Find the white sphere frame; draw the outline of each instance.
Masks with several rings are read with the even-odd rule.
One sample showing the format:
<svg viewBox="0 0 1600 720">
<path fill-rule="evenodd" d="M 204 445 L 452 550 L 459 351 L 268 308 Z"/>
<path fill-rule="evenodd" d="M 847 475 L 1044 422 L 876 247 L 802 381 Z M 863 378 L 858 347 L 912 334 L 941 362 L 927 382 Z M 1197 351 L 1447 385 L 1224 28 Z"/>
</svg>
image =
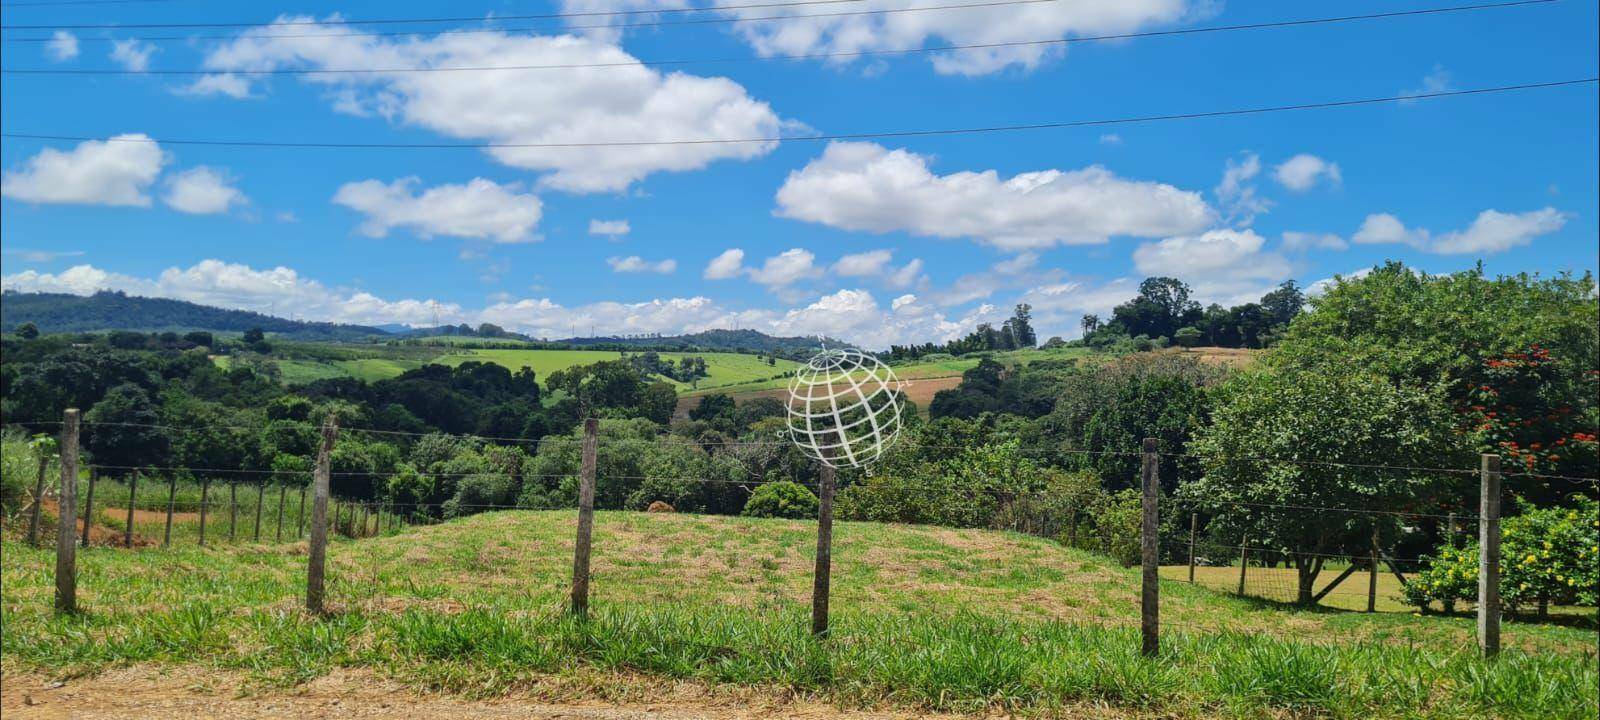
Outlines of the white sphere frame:
<svg viewBox="0 0 1600 720">
<path fill-rule="evenodd" d="M 900 435 L 903 400 L 899 392 L 904 387 L 891 368 L 872 355 L 857 349 L 824 349 L 796 371 L 789 384 L 788 428 L 791 439 L 808 456 L 830 467 L 865 467 L 879 460 Z M 844 416 L 858 410 L 865 416 L 846 423 Z M 878 397 L 888 393 L 886 406 Z M 817 421 L 823 419 L 830 422 L 819 428 Z M 823 395 L 816 394 L 819 387 L 824 388 Z"/>
</svg>

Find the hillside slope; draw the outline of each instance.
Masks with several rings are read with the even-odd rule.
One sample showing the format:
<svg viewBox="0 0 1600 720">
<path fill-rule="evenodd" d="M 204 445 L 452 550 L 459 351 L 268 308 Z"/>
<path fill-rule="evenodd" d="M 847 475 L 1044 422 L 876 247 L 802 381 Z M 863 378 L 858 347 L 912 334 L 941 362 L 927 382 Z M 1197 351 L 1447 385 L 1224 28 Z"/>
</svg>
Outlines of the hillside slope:
<svg viewBox="0 0 1600 720">
<path fill-rule="evenodd" d="M 1472 659 L 1470 618 L 1419 618 L 1403 613 L 1300 612 L 1172 582 L 1163 582 L 1164 656 L 1156 662 L 1138 656 L 1138 573 L 1043 539 L 993 531 L 851 523 L 836 526 L 832 638 L 820 644 L 807 633 L 815 527 L 813 522 L 625 512 L 597 512 L 593 548 L 592 621 L 580 624 L 562 616 L 571 577 L 574 517 L 572 511 L 510 511 L 482 515 L 368 540 L 335 542 L 330 549 L 330 616 L 303 615 L 305 544 L 132 551 L 94 547 L 80 552 L 80 602 L 87 614 L 68 620 L 51 619 L 51 553 L 7 543 L 3 560 L 6 673 L 74 675 L 132 663 L 191 664 L 242 668 L 271 683 L 299 684 L 341 668 L 365 668 L 410 687 L 486 696 L 543 690 L 558 697 L 616 697 L 628 674 L 676 678 L 717 686 L 757 686 L 835 702 L 965 711 L 1002 708 L 1096 707 L 1103 716 L 1281 716 L 1284 709 L 1370 717 L 1593 717 L 1597 701 L 1591 631 L 1510 624 L 1503 656 L 1491 666 Z"/>
</svg>

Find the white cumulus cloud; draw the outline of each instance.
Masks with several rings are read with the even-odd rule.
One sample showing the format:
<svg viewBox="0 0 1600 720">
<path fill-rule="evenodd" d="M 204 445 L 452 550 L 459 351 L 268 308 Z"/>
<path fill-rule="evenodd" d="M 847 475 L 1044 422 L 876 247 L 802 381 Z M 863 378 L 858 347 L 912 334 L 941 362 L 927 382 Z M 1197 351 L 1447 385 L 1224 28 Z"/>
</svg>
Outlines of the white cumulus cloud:
<svg viewBox="0 0 1600 720">
<path fill-rule="evenodd" d="M 176 87 L 173 91 L 181 95 L 204 96 L 219 95 L 237 99 L 244 99 L 254 97 L 249 81 L 242 76 L 234 73 L 214 73 L 201 76 L 189 84 Z"/>
<path fill-rule="evenodd" d="M 607 220 L 591 219 L 587 230 L 590 235 L 604 236 L 615 239 L 628 234 L 632 231 L 628 220 Z"/>
<path fill-rule="evenodd" d="M 703 278 L 715 280 L 734 278 L 744 273 L 743 260 L 745 254 L 742 249 L 732 248 L 723 252 L 709 262 L 703 273 Z"/>
<path fill-rule="evenodd" d="M 80 52 L 78 37 L 71 33 L 63 30 L 56 30 L 45 44 L 46 55 L 53 61 L 62 62 L 76 58 Z"/>
<path fill-rule="evenodd" d="M 1006 249 L 1042 248 L 1058 244 L 1097 244 L 1116 236 L 1155 237 L 1198 231 L 1212 223 L 1215 214 L 1198 194 L 1160 183 L 1122 179 L 1100 165 L 1072 171 L 1050 170 L 1022 173 L 1003 180 L 995 170 L 934 175 L 926 156 L 863 142 L 834 142 L 816 159 L 789 175 L 777 195 L 778 215 L 850 230 L 882 233 L 902 231 L 918 235 L 949 238 L 968 237 Z"/>
<path fill-rule="evenodd" d="M 657 261 L 648 261 L 639 256 L 620 257 L 609 257 L 607 262 L 615 273 L 648 273 L 669 274 L 675 272 L 677 265 L 676 260 L 668 259 Z"/>
<path fill-rule="evenodd" d="M 938 73 L 973 76 L 992 73 L 1013 67 L 1029 69 L 1065 54 L 1065 44 L 1024 44 L 1035 40 L 1123 33 L 1192 19 L 1212 13 L 1214 4 L 1203 0 L 1120 0 L 1116 2 L 1049 2 L 935 12 L 826 13 L 819 17 L 815 7 L 765 7 L 723 8 L 722 15 L 744 18 L 765 18 L 812 15 L 738 24 L 733 31 L 762 56 L 897 50 L 910 50 L 931 45 L 986 44 L 991 46 L 931 53 L 932 66 Z M 648 10 L 690 6 L 683 0 L 563 0 L 562 7 L 570 12 L 597 10 Z M 870 6 L 875 10 L 895 10 L 928 6 L 918 0 L 882 0 Z M 617 28 L 599 28 L 586 31 L 607 38 L 617 37 Z M 858 57 L 832 57 L 826 62 L 842 66 L 854 62 Z M 581 17 L 573 23 L 588 26 L 598 24 L 595 17 Z M 637 16 L 623 16 L 619 22 L 637 22 Z"/>
<path fill-rule="evenodd" d="M 152 200 L 146 192 L 169 159 L 159 146 L 144 134 L 122 134 L 105 141 L 84 141 L 68 152 L 47 147 L 24 162 L 20 168 L 6 170 L 0 183 L 0 194 L 22 201 L 47 204 L 80 204 L 149 207 Z"/>
<path fill-rule="evenodd" d="M 1492 209 L 1482 211 L 1466 229 L 1436 234 L 1424 228 L 1409 228 L 1397 217 L 1386 212 L 1369 215 L 1352 238 L 1353 242 L 1365 244 L 1404 244 L 1424 251 L 1441 254 L 1492 254 L 1531 243 L 1535 238 L 1561 230 L 1567 221 L 1568 215 L 1550 207 L 1522 213 L 1507 213 Z"/>
<path fill-rule="evenodd" d="M 1292 264 L 1281 255 L 1264 250 L 1266 240 L 1251 229 L 1219 228 L 1196 235 L 1172 237 L 1139 246 L 1133 254 L 1134 265 L 1142 275 L 1174 277 L 1189 283 L 1197 296 L 1229 306 L 1256 299 L 1273 285 L 1289 278 L 1293 272 Z"/>
<path fill-rule="evenodd" d="M 815 265 L 815 255 L 809 251 L 799 248 L 792 248 L 774 256 L 768 257 L 760 268 L 753 268 L 748 271 L 752 280 L 770 288 L 784 288 L 801 280 L 819 277 L 821 272 Z"/>
<path fill-rule="evenodd" d="M 151 57 L 157 50 L 155 46 L 137 39 L 113 41 L 110 58 L 127 70 L 142 73 L 148 70 Z"/>
<path fill-rule="evenodd" d="M 727 78 L 661 72 L 641 64 L 630 54 L 600 39 L 574 36 L 544 36 L 516 33 L 445 33 L 430 38 L 399 40 L 359 35 L 338 22 L 287 27 L 277 23 L 315 23 L 309 16 L 281 16 L 275 24 L 248 31 L 207 54 L 205 68 L 218 72 L 280 68 L 364 69 L 374 72 L 309 75 L 303 80 L 326 87 L 335 111 L 378 117 L 452 137 L 520 147 L 496 147 L 485 152 L 507 166 L 544 172 L 541 185 L 573 192 L 620 191 L 654 173 L 696 170 L 720 159 L 751 159 L 769 153 L 776 142 L 594 147 L 525 147 L 529 145 L 656 141 L 701 138 L 768 138 L 777 135 L 782 123 L 770 107 Z M 612 66 L 545 72 L 384 72 L 391 68 L 597 64 Z"/>
<path fill-rule="evenodd" d="M 1282 243 L 1284 248 L 1293 251 L 1303 251 L 1315 249 L 1322 250 L 1344 250 L 1348 248 L 1348 242 L 1337 234 L 1327 233 L 1315 233 L 1295 231 L 1285 231 L 1282 235 Z"/>
<path fill-rule="evenodd" d="M 501 185 L 483 178 L 476 178 L 463 185 L 448 184 L 427 188 L 419 194 L 415 192 L 421 181 L 416 177 L 406 177 L 387 184 L 377 180 L 348 183 L 339 188 L 332 201 L 366 215 L 360 231 L 371 237 L 384 237 L 394 228 L 409 228 L 425 239 L 437 235 L 490 240 L 501 243 L 531 242 L 537 239 L 533 231 L 542 217 L 542 203 L 536 195 L 522 192 L 519 183 Z"/>
<path fill-rule="evenodd" d="M 1342 181 L 1341 171 L 1337 163 L 1329 162 L 1313 154 L 1301 153 L 1292 157 L 1275 168 L 1273 177 L 1284 187 L 1295 192 L 1304 192 L 1310 190 L 1320 180 L 1332 185 L 1339 185 Z"/>
<path fill-rule="evenodd" d="M 1256 195 L 1256 188 L 1252 181 L 1262 171 L 1259 156 L 1254 153 L 1245 152 L 1237 159 L 1229 158 L 1226 162 L 1222 179 L 1214 189 L 1214 193 L 1223 211 L 1225 219 L 1236 226 L 1247 226 L 1254 222 L 1255 217 L 1270 210 L 1272 202 Z"/>
<path fill-rule="evenodd" d="M 246 204 L 248 200 L 242 192 L 231 184 L 230 179 L 222 172 L 206 166 L 198 166 L 168 177 L 165 183 L 166 191 L 163 196 L 163 201 L 172 208 L 188 214 L 218 214 L 225 213 L 234 206 Z"/>
</svg>

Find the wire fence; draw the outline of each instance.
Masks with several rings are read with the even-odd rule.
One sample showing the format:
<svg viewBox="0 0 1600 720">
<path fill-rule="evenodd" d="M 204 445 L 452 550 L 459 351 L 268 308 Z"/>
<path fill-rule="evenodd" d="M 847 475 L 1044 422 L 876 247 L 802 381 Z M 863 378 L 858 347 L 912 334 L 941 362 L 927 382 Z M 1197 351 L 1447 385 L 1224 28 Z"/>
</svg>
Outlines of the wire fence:
<svg viewBox="0 0 1600 720">
<path fill-rule="evenodd" d="M 1036 493 L 999 492 L 987 527 L 1046 537 L 1144 569 L 1146 581 L 1182 582 L 1266 602 L 1382 612 L 1411 611 L 1404 589 L 1409 577 L 1432 562 L 1430 551 L 1439 546 L 1460 547 L 1477 540 L 1488 518 L 1464 512 L 1473 498 L 1459 498 L 1463 512 L 1436 511 L 1434 507 L 1396 507 L 1374 499 L 1355 504 L 1161 496 L 1157 475 L 1163 459 L 1217 460 L 1212 456 L 1189 453 L 1081 449 L 1011 445 L 1023 454 L 1138 457 L 1145 468 L 1144 530 L 1104 497 L 1075 504 Z M 337 479 L 360 479 L 374 492 L 391 478 L 421 475 L 441 480 L 491 476 L 512 487 L 537 486 L 544 490 L 509 501 L 459 495 L 441 501 L 375 492 L 365 497 L 330 497 L 324 524 L 330 534 L 354 539 L 386 535 L 467 515 L 499 511 L 578 511 L 581 555 L 587 556 L 583 527 L 592 525 L 594 485 L 684 484 L 752 494 L 764 485 L 793 482 L 827 499 L 825 528 L 830 527 L 835 480 L 827 468 L 814 477 L 785 478 L 734 472 L 722 477 L 604 472 L 594 466 L 599 447 L 642 453 L 669 448 L 723 453 L 752 448 L 787 448 L 786 440 L 700 441 L 683 437 L 624 438 L 599 436 L 592 422 L 584 435 L 532 439 L 342 427 L 339 432 L 416 440 L 430 436 L 465 442 L 531 446 L 532 451 L 582 455 L 578 472 L 534 472 L 523 466 L 487 470 L 424 472 L 410 469 L 377 472 L 334 470 L 327 464 L 331 441 L 323 446 L 316 471 L 276 468 L 82 463 L 75 505 L 80 543 L 142 548 L 191 544 L 308 542 L 316 547 L 315 489 Z M 1347 525 L 1372 529 L 1371 544 L 1286 545 L 1228 529 L 1228 519 L 1267 515 L 1281 518 L 1334 516 Z M 1248 461 L 1350 471 L 1452 476 L 1484 475 L 1485 469 L 1254 457 Z M 937 481 L 895 478 L 897 491 L 995 492 L 990 477 Z M 139 428 L 173 433 L 224 432 L 262 433 L 263 427 L 83 422 L 89 430 L 108 427 Z M 1496 473 L 1496 484 L 1502 476 L 1576 482 L 1591 492 L 1600 479 L 1568 475 Z M 936 454 L 973 449 L 969 446 L 905 443 L 903 450 Z M 1174 627 L 1213 632 L 1231 631 L 1227 626 L 1167 622 Z M 278 426 L 314 432 L 308 421 L 277 421 Z M 36 498 L 35 506 L 50 506 L 48 496 Z M 1150 636 L 1150 618 L 1137 622 Z M 1452 613 L 1454 602 L 1446 601 L 1441 609 Z M 617 509 L 615 492 L 606 506 Z"/>
</svg>

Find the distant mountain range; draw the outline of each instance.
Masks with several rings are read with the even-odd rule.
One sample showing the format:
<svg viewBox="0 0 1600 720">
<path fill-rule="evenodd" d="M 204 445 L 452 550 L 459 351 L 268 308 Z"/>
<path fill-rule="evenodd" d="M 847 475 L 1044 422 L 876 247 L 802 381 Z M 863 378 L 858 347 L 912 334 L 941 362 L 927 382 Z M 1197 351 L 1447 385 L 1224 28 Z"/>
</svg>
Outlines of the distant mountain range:
<svg viewBox="0 0 1600 720">
<path fill-rule="evenodd" d="M 365 342 L 444 335 L 530 340 L 528 336 L 493 328 L 486 334 L 465 325 L 416 328 L 395 324 L 372 326 L 290 320 L 251 311 L 225 309 L 178 300 L 132 296 L 119 292 L 102 292 L 87 296 L 49 293 L 5 292 L 0 298 L 0 330 L 10 332 L 23 323 L 32 323 L 45 333 L 127 330 L 150 332 L 203 330 L 237 334 L 256 327 L 274 337 L 311 341 Z M 582 337 L 538 343 L 598 349 L 631 349 L 741 351 L 794 357 L 807 355 L 825 344 L 834 348 L 847 344 L 830 338 L 804 337 L 774 337 L 755 330 L 715 330 L 676 336 Z"/>
<path fill-rule="evenodd" d="M 162 331 L 208 330 L 213 332 L 240 333 L 256 327 L 272 335 L 300 340 L 345 341 L 363 341 L 375 336 L 390 336 L 384 330 L 369 326 L 289 320 L 251 311 L 218 308 L 180 300 L 132 296 L 119 292 L 102 292 L 87 296 L 67 294 L 6 292 L 0 299 L 0 328 L 8 332 L 29 321 L 43 332 L 95 332 L 111 330 Z"/>
</svg>

